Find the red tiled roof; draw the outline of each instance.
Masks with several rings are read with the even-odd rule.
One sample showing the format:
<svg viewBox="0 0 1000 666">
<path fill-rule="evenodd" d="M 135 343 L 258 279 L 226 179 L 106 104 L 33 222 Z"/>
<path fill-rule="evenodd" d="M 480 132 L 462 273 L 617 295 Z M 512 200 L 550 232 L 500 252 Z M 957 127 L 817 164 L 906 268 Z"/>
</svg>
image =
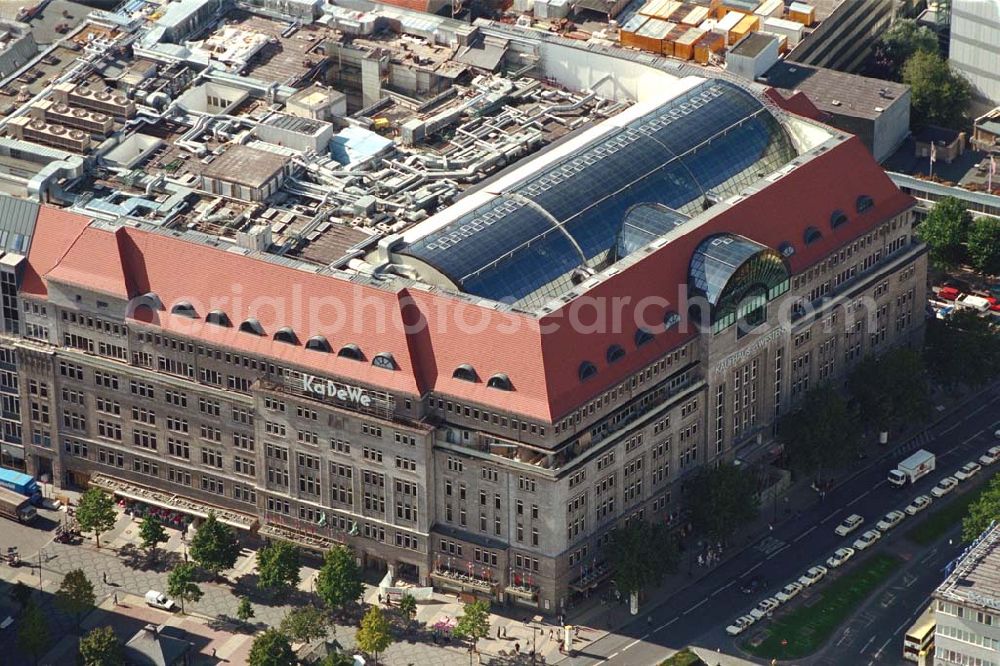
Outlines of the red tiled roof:
<svg viewBox="0 0 1000 666">
<path fill-rule="evenodd" d="M 589 290 L 585 296 L 542 318 L 505 312 L 443 294 L 410 288 L 393 292 L 339 278 L 312 273 L 160 234 L 124 228 L 114 232 L 84 227 L 87 219 L 49 207 L 41 208 L 23 291 L 44 296 L 47 290 L 39 277 L 86 286 L 125 299 L 153 291 L 166 308 L 156 314 L 163 330 L 275 359 L 314 372 L 413 395 L 434 391 L 542 420 L 557 420 L 676 346 L 686 335 L 675 330 L 635 349 L 635 308 L 649 298 L 666 298 L 678 312 L 678 288 L 686 283 L 689 260 L 697 244 L 710 233 L 738 233 L 774 249 L 789 240 L 798 251 L 789 260 L 795 274 L 913 204 L 911 198 L 899 192 L 857 139 L 852 139 L 807 162 L 758 193 L 739 202 Z M 615 297 L 627 299 L 607 312 L 620 311 L 621 330 L 595 333 L 575 332 L 569 321 L 587 322 L 594 314 L 585 304 L 598 298 L 610 304 Z M 325 335 L 334 351 L 331 355 L 308 350 L 301 346 L 312 335 Z M 214 307 L 228 313 L 233 328 L 204 325 L 204 316 Z M 334 352 L 347 343 L 357 343 L 369 360 L 360 362 L 338 357 Z M 400 368 L 394 372 L 371 366 L 370 359 L 379 352 L 390 352 Z M 513 393 L 487 388 L 486 382 L 495 372 L 508 375 L 515 389 Z M 472 383 L 452 378 L 453 371 L 461 364 L 473 365 L 481 381 Z M 300 346 L 272 341 L 274 331 L 289 325 L 298 335 Z M 168 313 L 178 301 L 191 301 L 200 317 L 196 320 Z M 239 324 L 248 317 L 257 317 L 267 335 L 262 337 L 238 331 Z M 620 344 L 628 353 L 611 367 L 606 363 L 604 353 L 610 344 Z M 583 383 L 578 378 L 579 364 L 586 359 L 597 365 L 598 375 Z M 862 194 L 872 196 L 876 206 L 862 215 L 854 214 L 856 197 Z M 835 208 L 847 212 L 850 222 L 832 231 L 829 216 Z M 816 226 L 824 237 L 806 248 L 802 239 L 806 226 Z M 663 304 L 648 307 L 647 321 L 662 321 Z"/>
</svg>

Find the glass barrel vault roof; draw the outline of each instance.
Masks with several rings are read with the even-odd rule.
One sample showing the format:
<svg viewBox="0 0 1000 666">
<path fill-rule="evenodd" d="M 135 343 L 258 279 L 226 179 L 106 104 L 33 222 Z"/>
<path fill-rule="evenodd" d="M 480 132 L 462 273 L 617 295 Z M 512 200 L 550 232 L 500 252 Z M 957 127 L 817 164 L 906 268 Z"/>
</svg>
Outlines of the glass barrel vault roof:
<svg viewBox="0 0 1000 666">
<path fill-rule="evenodd" d="M 570 289 L 573 270 L 583 265 L 599 269 L 637 249 L 699 212 L 708 193 L 723 199 L 792 160 L 796 154 L 788 134 L 775 117 L 749 92 L 724 80 L 707 80 L 653 111 L 581 148 L 443 227 L 399 250 L 437 269 L 463 292 L 533 308 Z M 656 220 L 663 208 L 639 211 L 632 208 L 638 204 L 658 204 L 671 210 L 667 218 Z M 631 208 L 633 228 L 622 229 Z"/>
</svg>

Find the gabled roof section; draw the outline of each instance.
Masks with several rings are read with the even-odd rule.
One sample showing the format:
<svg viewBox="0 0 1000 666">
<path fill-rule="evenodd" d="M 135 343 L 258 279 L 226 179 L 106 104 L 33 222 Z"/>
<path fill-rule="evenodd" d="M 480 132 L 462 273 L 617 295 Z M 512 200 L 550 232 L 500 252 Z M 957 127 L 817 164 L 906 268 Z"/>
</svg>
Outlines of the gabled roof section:
<svg viewBox="0 0 1000 666">
<path fill-rule="evenodd" d="M 136 294 L 129 289 L 129 280 L 126 276 L 126 268 L 121 251 L 122 236 L 126 234 L 125 228 L 119 228 L 114 234 L 91 227 L 83 231 L 65 254 L 52 269 L 43 276 L 48 281 L 54 281 L 78 286 L 117 298 L 127 300 Z"/>
<path fill-rule="evenodd" d="M 28 255 L 29 261 L 20 288 L 21 293 L 43 297 L 47 295 L 47 288 L 42 276 L 54 268 L 70 247 L 89 224 L 89 218 L 66 210 L 42 205 L 38 211 L 35 226 L 35 231 Z"/>
</svg>

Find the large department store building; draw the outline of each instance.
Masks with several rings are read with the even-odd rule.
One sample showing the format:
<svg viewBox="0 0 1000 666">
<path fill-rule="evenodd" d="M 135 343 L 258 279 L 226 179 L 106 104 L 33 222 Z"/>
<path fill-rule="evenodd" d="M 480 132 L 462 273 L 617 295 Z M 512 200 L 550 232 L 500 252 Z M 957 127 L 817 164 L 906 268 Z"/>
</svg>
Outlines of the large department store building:
<svg viewBox="0 0 1000 666">
<path fill-rule="evenodd" d="M 214 243 L 180 232 L 112 225 L 56 208 L 12 200 L 0 204 L 4 332 L 0 359 L 4 464 L 51 477 L 56 485 L 97 485 L 125 498 L 204 517 L 210 509 L 238 528 L 320 549 L 346 541 L 366 562 L 416 582 L 552 611 L 607 577 L 600 545 L 625 520 L 675 521 L 684 508 L 684 481 L 701 466 L 769 452 L 774 423 L 812 386 L 840 378 L 865 355 L 921 340 L 927 256 L 912 231 L 912 199 L 896 188 L 857 139 L 775 107 L 765 98 L 722 80 L 690 78 L 532 159 L 395 238 L 386 238 L 346 269 L 323 268 Z"/>
</svg>

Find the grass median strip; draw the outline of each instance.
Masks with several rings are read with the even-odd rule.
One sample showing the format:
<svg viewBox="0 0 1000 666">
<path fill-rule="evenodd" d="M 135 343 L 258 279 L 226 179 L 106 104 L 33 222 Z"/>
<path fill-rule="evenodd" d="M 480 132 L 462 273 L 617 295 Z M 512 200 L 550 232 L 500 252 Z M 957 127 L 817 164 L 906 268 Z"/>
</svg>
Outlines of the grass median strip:
<svg viewBox="0 0 1000 666">
<path fill-rule="evenodd" d="M 963 518 L 968 514 L 969 506 L 977 500 L 988 486 L 983 486 L 952 500 L 943 507 L 934 511 L 919 524 L 905 533 L 908 539 L 922 546 L 927 546 L 935 542 L 942 537 L 944 533 L 962 523 Z"/>
<path fill-rule="evenodd" d="M 830 583 L 817 599 L 808 606 L 802 606 L 772 622 L 763 641 L 755 637 L 744 643 L 743 648 L 753 655 L 764 658 L 795 659 L 811 654 L 824 644 L 833 633 L 878 586 L 882 584 L 901 562 L 900 558 L 886 554 L 877 554 L 862 563 L 856 568 Z"/>
<path fill-rule="evenodd" d="M 705 662 L 687 648 L 675 654 L 663 662 L 660 666 L 705 666 Z"/>
</svg>

